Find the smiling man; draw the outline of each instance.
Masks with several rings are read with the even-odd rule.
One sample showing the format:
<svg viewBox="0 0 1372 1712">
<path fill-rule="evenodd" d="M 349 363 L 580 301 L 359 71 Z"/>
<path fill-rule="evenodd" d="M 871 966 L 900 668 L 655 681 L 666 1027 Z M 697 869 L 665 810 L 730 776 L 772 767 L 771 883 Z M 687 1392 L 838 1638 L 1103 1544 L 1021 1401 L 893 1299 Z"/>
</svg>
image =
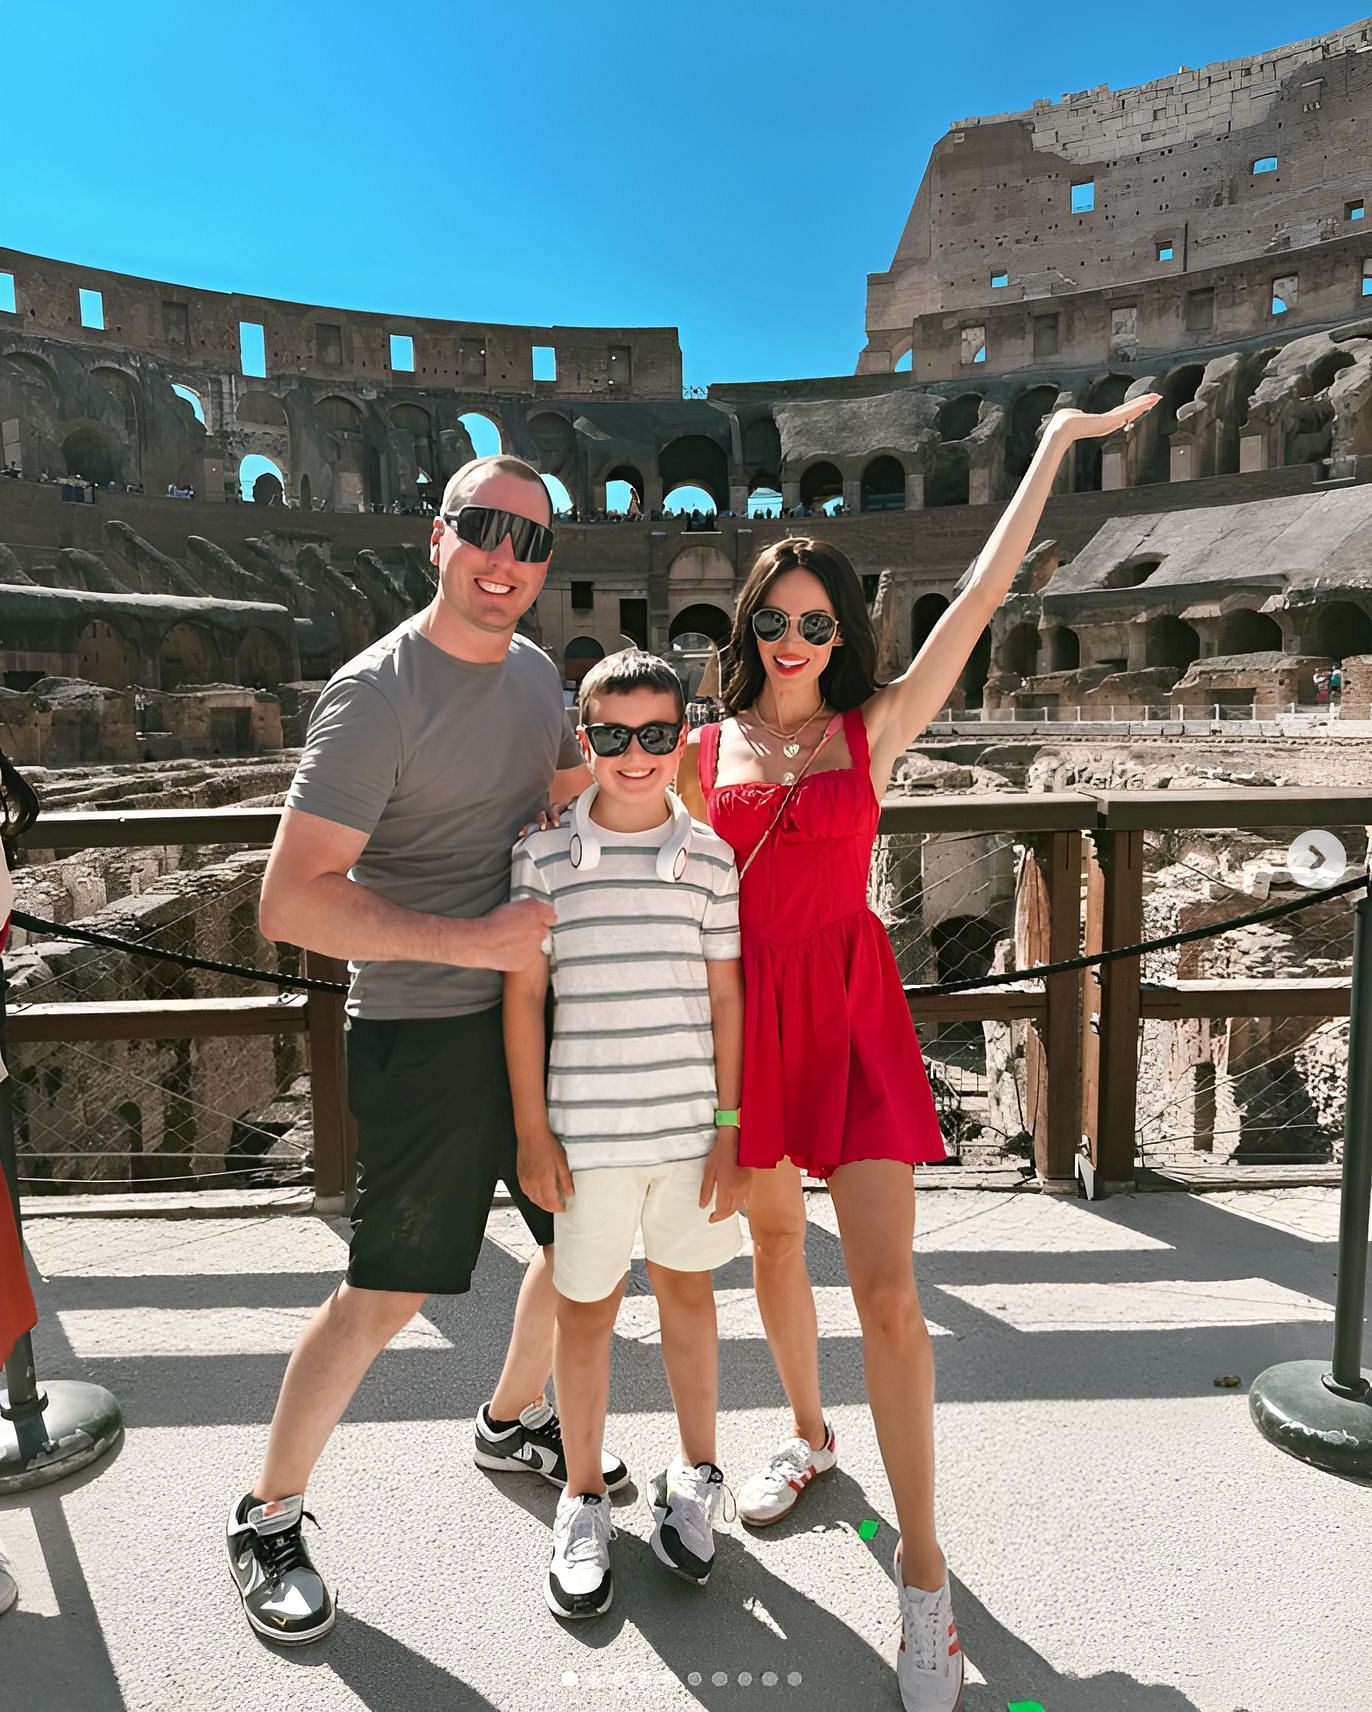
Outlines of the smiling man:
<svg viewBox="0 0 1372 1712">
<path fill-rule="evenodd" d="M 534 959 L 554 917 L 548 904 L 509 900 L 510 847 L 552 792 L 562 802 L 589 781 L 564 713 L 559 676 L 551 661 L 515 628 L 543 588 L 553 545 L 550 498 L 535 469 L 502 455 L 472 461 L 449 480 L 431 540 L 438 585 L 431 605 L 342 667 L 319 697 L 264 878 L 259 918 L 264 936 L 351 960 L 347 1050 L 349 1102 L 358 1127 L 358 1188 L 346 1278 L 310 1321 L 289 1362 L 260 1475 L 229 1513 L 229 1564 L 252 1628 L 279 1642 L 306 1643 L 327 1634 L 335 1605 L 301 1538 L 305 1482 L 373 1359 L 431 1295 L 468 1290 L 496 1183 L 503 1179 L 540 1249 L 525 1273 L 501 1380 L 476 1420 L 476 1459 L 483 1468 L 529 1471 L 566 1484 L 559 1420 L 546 1400 L 556 1303 L 551 1280 L 552 1217 L 522 1194 L 502 1040 L 501 975 Z M 622 1463 L 605 1458 L 610 1488 L 628 1479 Z"/>
</svg>

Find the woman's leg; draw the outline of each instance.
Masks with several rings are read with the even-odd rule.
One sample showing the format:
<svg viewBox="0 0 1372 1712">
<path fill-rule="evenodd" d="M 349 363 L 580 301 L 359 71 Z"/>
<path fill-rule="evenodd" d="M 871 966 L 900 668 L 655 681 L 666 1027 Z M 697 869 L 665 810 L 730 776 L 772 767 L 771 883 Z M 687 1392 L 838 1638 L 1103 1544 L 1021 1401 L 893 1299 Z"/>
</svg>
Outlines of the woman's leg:
<svg viewBox="0 0 1372 1712">
<path fill-rule="evenodd" d="M 917 1297 L 913 1263 L 915 1199 L 912 1167 L 899 1161 L 871 1160 L 842 1165 L 828 1180 L 843 1243 L 846 1267 L 863 1331 L 864 1365 L 869 1402 L 900 1528 L 903 1578 L 907 1584 L 933 1591 L 941 1585 L 946 1566 L 935 1532 L 933 1411 L 934 1371 L 931 1341 Z"/>
<path fill-rule="evenodd" d="M 688 1466 L 717 1462 L 718 1342 L 713 1280 L 711 1272 L 682 1272 L 647 1261 L 647 1270 L 659 1308 L 663 1357 L 676 1411 L 683 1459 Z"/>
<path fill-rule="evenodd" d="M 625 1283 L 623 1277 L 610 1296 L 598 1301 L 579 1302 L 560 1295 L 557 1300 L 553 1371 L 567 1467 L 566 1492 L 571 1495 L 604 1493 L 606 1489 L 602 1463 L 602 1452 L 608 1399 L 612 1334 Z"/>
<path fill-rule="evenodd" d="M 816 1448 L 823 1445 L 826 1437 L 819 1388 L 817 1315 L 805 1258 L 806 1211 L 800 1171 L 787 1160 L 771 1170 L 755 1171 L 746 1214 L 754 1247 L 754 1288 L 771 1352 L 793 1412 L 795 1432 Z"/>
</svg>

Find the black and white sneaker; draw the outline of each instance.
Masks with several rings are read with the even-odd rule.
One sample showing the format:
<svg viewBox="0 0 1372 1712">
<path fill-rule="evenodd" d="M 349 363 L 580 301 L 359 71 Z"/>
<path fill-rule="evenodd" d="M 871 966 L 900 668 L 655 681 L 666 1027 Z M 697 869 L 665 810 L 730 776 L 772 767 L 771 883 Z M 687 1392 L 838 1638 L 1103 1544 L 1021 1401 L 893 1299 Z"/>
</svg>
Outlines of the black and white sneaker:
<svg viewBox="0 0 1372 1712">
<path fill-rule="evenodd" d="M 599 1494 L 569 1495 L 564 1491 L 558 1503 L 553 1525 L 553 1551 L 545 1581 L 545 1599 L 554 1616 L 577 1619 L 602 1615 L 612 1603 L 613 1587 L 609 1556 L 609 1542 L 616 1537 L 608 1496 Z"/>
<path fill-rule="evenodd" d="M 261 1503 L 248 1494 L 230 1511 L 226 1534 L 231 1573 L 240 1594 L 249 1623 L 257 1633 L 278 1643 L 303 1644 L 323 1638 L 335 1624 L 334 1600 L 312 1562 L 300 1532 L 306 1515 L 301 1495 Z"/>
<path fill-rule="evenodd" d="M 652 1479 L 649 1497 L 655 1524 L 650 1543 L 655 1554 L 668 1568 L 701 1586 L 707 1582 L 715 1556 L 713 1525 L 725 1491 L 722 1472 L 715 1464 L 686 1465 L 679 1452 L 667 1469 Z"/>
<path fill-rule="evenodd" d="M 545 1401 L 527 1407 L 514 1425 L 499 1433 L 492 1428 L 486 1403 L 479 1408 L 475 1422 L 475 1462 L 478 1467 L 495 1472 L 517 1470 L 536 1472 L 552 1484 L 566 1488 L 567 1473 L 560 1421 L 554 1409 Z M 608 1493 L 617 1492 L 630 1481 L 629 1471 L 623 1462 L 606 1450 L 602 1450 L 602 1472 Z"/>
</svg>

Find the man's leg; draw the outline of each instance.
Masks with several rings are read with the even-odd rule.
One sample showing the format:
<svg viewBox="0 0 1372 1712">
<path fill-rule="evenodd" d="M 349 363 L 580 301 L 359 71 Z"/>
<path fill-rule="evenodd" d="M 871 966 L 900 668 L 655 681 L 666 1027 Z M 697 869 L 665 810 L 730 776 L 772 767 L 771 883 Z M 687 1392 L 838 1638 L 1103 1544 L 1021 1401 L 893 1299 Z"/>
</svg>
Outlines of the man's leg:
<svg viewBox="0 0 1372 1712">
<path fill-rule="evenodd" d="M 265 1459 L 252 1493 L 258 1499 L 271 1500 L 303 1493 L 316 1461 L 365 1374 L 386 1344 L 409 1322 L 424 1303 L 425 1295 L 355 1288 L 344 1281 L 317 1311 L 296 1345 L 287 1368 L 273 1418 Z"/>
</svg>

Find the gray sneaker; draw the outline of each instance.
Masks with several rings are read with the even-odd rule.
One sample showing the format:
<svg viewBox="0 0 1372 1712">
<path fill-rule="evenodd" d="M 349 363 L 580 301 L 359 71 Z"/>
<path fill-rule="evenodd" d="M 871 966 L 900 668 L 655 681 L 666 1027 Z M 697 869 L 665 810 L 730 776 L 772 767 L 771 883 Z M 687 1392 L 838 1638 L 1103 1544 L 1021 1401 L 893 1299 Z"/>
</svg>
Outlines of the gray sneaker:
<svg viewBox="0 0 1372 1712">
<path fill-rule="evenodd" d="M 249 1623 L 258 1634 L 282 1644 L 304 1644 L 323 1638 L 335 1624 L 334 1600 L 314 1566 L 301 1535 L 303 1519 L 315 1520 L 303 1507 L 303 1495 L 259 1503 L 249 1493 L 230 1512 L 226 1532 L 230 1569 Z"/>
<path fill-rule="evenodd" d="M 10 1561 L 1 1547 L 0 1550 L 0 1615 L 14 1606 L 18 1598 L 18 1586 Z"/>
<path fill-rule="evenodd" d="M 666 1470 L 651 1479 L 649 1497 L 655 1524 L 650 1542 L 658 1559 L 679 1575 L 701 1586 L 707 1582 L 715 1556 L 713 1525 L 724 1496 L 723 1472 L 714 1464 L 687 1465 L 679 1453 Z"/>
</svg>

